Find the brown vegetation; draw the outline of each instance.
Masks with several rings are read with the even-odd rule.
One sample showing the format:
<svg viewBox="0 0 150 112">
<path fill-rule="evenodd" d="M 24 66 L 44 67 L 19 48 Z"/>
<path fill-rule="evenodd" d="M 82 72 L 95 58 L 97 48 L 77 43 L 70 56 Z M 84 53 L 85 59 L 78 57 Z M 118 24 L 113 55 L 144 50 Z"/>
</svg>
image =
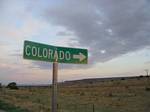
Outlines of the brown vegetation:
<svg viewBox="0 0 150 112">
<path fill-rule="evenodd" d="M 70 85 L 59 84 L 58 89 L 58 105 L 59 111 L 64 112 L 70 111 L 75 112 L 84 112 L 84 111 L 88 112 L 92 112 L 93 106 L 94 104 L 94 108 L 96 112 L 102 111 L 105 112 L 146 112 L 150 111 L 150 107 L 149 109 L 150 103 L 150 79 L 146 77 L 141 77 L 140 80 L 136 78 L 132 79 L 124 79 L 116 80 L 110 81 L 112 80 L 106 81 L 86 84 L 82 83 L 74 83 Z M 50 112 L 51 104 L 51 88 L 49 87 L 32 87 L 28 88 L 26 87 L 22 87 L 22 88 L 18 90 L 14 90 L 4 89 L 0 94 L 0 100 L 4 101 L 10 104 L 21 107 L 22 108 L 27 109 L 32 112 Z"/>
</svg>

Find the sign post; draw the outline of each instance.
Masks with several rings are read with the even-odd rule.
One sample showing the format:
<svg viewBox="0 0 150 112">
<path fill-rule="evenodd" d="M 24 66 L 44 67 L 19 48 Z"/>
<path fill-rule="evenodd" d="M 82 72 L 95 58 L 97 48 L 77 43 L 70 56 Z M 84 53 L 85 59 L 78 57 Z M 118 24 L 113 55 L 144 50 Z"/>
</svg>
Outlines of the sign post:
<svg viewBox="0 0 150 112">
<path fill-rule="evenodd" d="M 58 63 L 57 62 L 53 62 L 53 75 L 52 80 L 53 78 L 52 83 L 52 107 L 51 108 L 52 112 L 57 112 L 57 81 L 58 77 L 57 79 L 58 75 Z"/>
<path fill-rule="evenodd" d="M 82 64 L 87 64 L 88 57 L 88 53 L 87 49 L 75 48 L 60 47 L 56 46 L 48 45 L 34 42 L 28 41 L 24 41 L 24 45 L 23 58 L 26 59 L 42 61 L 53 62 L 53 69 L 52 86 L 52 103 L 51 108 L 52 112 L 57 112 L 57 86 L 58 68 L 58 63 L 65 63 Z"/>
</svg>

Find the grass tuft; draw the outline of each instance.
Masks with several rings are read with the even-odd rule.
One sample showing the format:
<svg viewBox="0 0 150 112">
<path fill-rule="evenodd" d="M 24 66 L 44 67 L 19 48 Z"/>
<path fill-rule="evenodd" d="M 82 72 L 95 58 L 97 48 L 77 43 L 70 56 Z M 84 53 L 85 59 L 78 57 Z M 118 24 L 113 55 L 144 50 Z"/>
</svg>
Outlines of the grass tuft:
<svg viewBox="0 0 150 112">
<path fill-rule="evenodd" d="M 30 112 L 24 109 L 19 108 L 21 107 L 14 107 L 14 106 L 9 104 L 5 102 L 0 101 L 0 109 L 10 112 Z"/>
</svg>

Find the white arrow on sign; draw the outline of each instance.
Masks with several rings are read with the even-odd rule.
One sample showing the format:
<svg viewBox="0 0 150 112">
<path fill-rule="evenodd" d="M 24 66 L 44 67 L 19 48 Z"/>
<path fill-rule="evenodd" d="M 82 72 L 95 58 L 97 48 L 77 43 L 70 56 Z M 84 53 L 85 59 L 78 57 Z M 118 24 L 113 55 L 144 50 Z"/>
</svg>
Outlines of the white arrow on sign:
<svg viewBox="0 0 150 112">
<path fill-rule="evenodd" d="M 85 59 L 87 57 L 80 52 L 78 55 L 73 55 L 74 60 L 75 59 L 79 59 L 81 61 Z"/>
</svg>

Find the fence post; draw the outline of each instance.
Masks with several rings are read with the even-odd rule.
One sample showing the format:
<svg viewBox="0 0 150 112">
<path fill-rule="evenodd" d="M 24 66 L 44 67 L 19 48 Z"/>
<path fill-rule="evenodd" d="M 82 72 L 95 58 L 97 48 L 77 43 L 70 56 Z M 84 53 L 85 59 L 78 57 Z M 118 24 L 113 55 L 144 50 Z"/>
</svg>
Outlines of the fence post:
<svg viewBox="0 0 150 112">
<path fill-rule="evenodd" d="M 59 106 L 57 102 L 57 111 L 59 108 Z"/>
<path fill-rule="evenodd" d="M 93 112 L 95 112 L 95 108 L 94 103 L 92 106 Z"/>
<path fill-rule="evenodd" d="M 77 112 L 77 105 L 74 105 L 75 112 Z"/>
</svg>

